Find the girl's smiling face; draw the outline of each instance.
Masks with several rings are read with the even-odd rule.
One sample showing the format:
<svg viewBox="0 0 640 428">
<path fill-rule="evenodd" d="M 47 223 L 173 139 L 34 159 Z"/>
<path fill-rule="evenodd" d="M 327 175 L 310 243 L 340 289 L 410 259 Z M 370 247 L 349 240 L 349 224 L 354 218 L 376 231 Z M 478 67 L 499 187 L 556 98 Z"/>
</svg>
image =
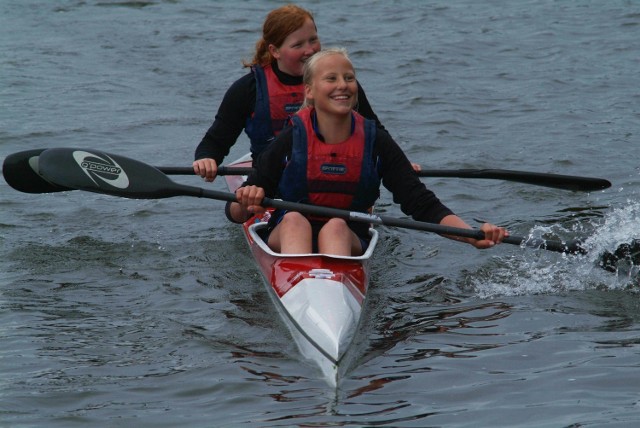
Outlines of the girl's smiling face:
<svg viewBox="0 0 640 428">
<path fill-rule="evenodd" d="M 315 24 L 311 19 L 306 19 L 304 24 L 298 29 L 287 36 L 280 47 L 276 47 L 273 45 L 269 45 L 269 49 L 272 55 L 277 61 L 279 69 L 285 73 L 294 76 L 302 76 L 304 63 L 308 58 L 321 49 L 321 45 L 317 32 Z"/>
<path fill-rule="evenodd" d="M 310 84 L 305 85 L 305 97 L 315 107 L 317 111 L 333 114 L 350 114 L 357 103 L 357 94 L 358 88 L 354 69 L 350 61 L 344 56 L 340 54 L 331 54 L 318 59 L 314 66 L 312 79 Z"/>
</svg>

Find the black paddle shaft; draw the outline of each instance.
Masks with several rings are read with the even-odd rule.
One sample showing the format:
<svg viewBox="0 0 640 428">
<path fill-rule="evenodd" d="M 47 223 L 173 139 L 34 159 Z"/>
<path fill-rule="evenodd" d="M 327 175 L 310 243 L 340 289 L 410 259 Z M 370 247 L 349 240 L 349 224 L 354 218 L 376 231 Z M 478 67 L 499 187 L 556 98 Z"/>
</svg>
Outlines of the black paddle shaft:
<svg viewBox="0 0 640 428">
<path fill-rule="evenodd" d="M 599 178 L 574 176 L 522 171 L 493 169 L 428 170 L 424 169 L 416 173 L 421 177 L 446 177 L 480 179 L 496 179 L 517 182 L 566 190 L 579 191 L 590 191 L 606 189 L 612 185 L 609 181 Z M 27 193 L 47 193 L 74 190 L 48 181 L 38 173 L 39 156 L 45 149 L 33 149 L 8 155 L 3 162 L 3 175 L 8 184 L 16 190 Z M 168 167 L 155 167 L 167 175 L 194 175 L 193 167 L 186 167 L 166 166 Z M 217 175 L 247 175 L 252 172 L 252 168 L 218 166 Z"/>
<path fill-rule="evenodd" d="M 425 222 L 364 213 L 290 202 L 265 198 L 262 206 L 295 211 L 325 217 L 336 217 L 352 221 L 431 232 L 439 234 L 470 238 L 478 240 L 486 239 L 484 232 L 476 229 L 465 229 Z M 580 241 L 559 242 L 530 237 L 526 238 L 519 236 L 509 236 L 504 238 L 502 242 L 510 244 L 535 248 L 539 248 L 562 253 L 585 253 Z"/>
</svg>

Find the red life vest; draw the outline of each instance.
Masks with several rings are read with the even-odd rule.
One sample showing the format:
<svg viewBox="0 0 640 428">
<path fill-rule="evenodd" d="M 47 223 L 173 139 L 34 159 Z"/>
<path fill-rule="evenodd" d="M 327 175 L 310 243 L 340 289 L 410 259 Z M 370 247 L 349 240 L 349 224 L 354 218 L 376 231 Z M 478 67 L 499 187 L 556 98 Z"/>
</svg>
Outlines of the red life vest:
<svg viewBox="0 0 640 428">
<path fill-rule="evenodd" d="M 292 155 L 284 170 L 279 189 L 283 199 L 298 202 L 307 202 L 316 205 L 352 210 L 365 211 L 371 207 L 379 196 L 380 180 L 372 153 L 375 140 L 375 123 L 354 112 L 352 114 L 352 134 L 347 140 L 338 144 L 327 144 L 318 137 L 313 124 L 315 112 L 311 107 L 297 113 L 292 119 L 294 128 L 293 135 Z"/>
<path fill-rule="evenodd" d="M 285 85 L 278 78 L 271 65 L 262 67 L 257 65 L 252 67 L 256 82 L 256 102 L 253 115 L 247 121 L 245 125 L 245 131 L 251 142 L 251 151 L 254 156 L 258 154 L 272 142 L 288 120 L 300 107 L 304 99 L 304 85 Z"/>
</svg>

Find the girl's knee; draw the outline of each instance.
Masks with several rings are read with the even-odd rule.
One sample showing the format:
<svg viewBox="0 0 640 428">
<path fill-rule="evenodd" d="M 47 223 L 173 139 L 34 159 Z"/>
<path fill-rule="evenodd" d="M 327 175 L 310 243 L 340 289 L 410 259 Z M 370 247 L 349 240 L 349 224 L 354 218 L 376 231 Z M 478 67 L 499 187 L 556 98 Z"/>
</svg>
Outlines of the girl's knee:
<svg viewBox="0 0 640 428">
<path fill-rule="evenodd" d="M 346 233 L 350 230 L 345 220 L 340 218 L 332 218 L 325 223 L 325 224 L 321 229 L 320 233 L 325 234 L 335 234 Z"/>
<path fill-rule="evenodd" d="M 306 228 L 310 229 L 311 225 L 306 217 L 300 213 L 296 212 L 287 212 L 283 217 L 280 223 L 282 224 L 286 224 L 287 227 Z"/>
</svg>

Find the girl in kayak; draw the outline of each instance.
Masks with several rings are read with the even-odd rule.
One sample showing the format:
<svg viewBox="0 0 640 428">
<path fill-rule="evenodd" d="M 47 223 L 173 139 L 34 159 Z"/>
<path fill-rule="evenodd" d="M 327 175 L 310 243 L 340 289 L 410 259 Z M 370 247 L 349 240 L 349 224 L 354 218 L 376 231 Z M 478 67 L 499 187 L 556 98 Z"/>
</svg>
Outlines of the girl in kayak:
<svg viewBox="0 0 640 428">
<path fill-rule="evenodd" d="M 295 5 L 286 5 L 270 12 L 264 21 L 262 38 L 257 42 L 254 57 L 250 63 L 245 63 L 244 67 L 250 67 L 251 71 L 233 84 L 227 91 L 212 124 L 195 150 L 194 172 L 208 181 L 214 181 L 218 168 L 244 129 L 251 142 L 251 152 L 254 159 L 275 137 L 281 130 L 288 118 L 298 110 L 304 98 L 304 86 L 302 82 L 302 70 L 304 62 L 312 55 L 321 49 L 320 41 L 312 14 L 308 11 Z M 357 87 L 359 102 L 357 109 L 359 113 L 382 126 L 372 109 L 361 87 Z"/>
<path fill-rule="evenodd" d="M 238 202 L 229 204 L 229 216 L 233 221 L 243 222 L 253 213 L 261 213 L 265 209 L 260 205 L 264 197 L 278 197 L 284 200 L 365 212 L 371 207 L 379 196 L 380 183 L 390 191 L 404 213 L 416 220 L 461 228 L 471 228 L 448 208 L 421 182 L 404 153 L 387 132 L 352 109 L 358 102 L 358 87 L 352 63 L 343 49 L 331 49 L 318 52 L 304 64 L 305 103 L 292 119 L 292 125 L 281 132 L 274 143 L 265 149 L 257 160 L 255 173 L 250 176 L 244 186 L 236 191 Z M 284 253 L 320 253 L 351 256 L 361 255 L 368 245 L 368 224 L 352 222 L 339 218 L 316 218 L 292 211 L 275 211 L 269 222 L 268 244 L 274 251 Z M 456 237 L 450 238 L 466 242 L 480 249 L 492 247 L 509 234 L 504 228 L 486 223 L 480 228 L 485 234 L 484 240 Z"/>
</svg>

